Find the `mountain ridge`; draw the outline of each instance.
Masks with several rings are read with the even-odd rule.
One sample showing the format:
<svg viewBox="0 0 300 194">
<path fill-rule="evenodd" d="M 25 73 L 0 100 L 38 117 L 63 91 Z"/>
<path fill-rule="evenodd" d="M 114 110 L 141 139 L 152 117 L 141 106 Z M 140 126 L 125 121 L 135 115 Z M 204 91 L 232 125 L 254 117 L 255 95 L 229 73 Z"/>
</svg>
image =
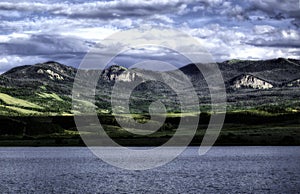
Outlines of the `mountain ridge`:
<svg viewBox="0 0 300 194">
<path fill-rule="evenodd" d="M 15 67 L 0 75 L 0 114 L 22 114 L 28 112 L 32 114 L 39 112 L 36 114 L 72 114 L 71 110 L 72 102 L 72 90 L 74 81 L 76 74 L 79 70 L 71 66 L 67 66 L 53 61 L 42 63 Z M 219 63 L 217 63 L 223 76 L 227 93 L 228 105 L 230 109 L 258 107 L 270 104 L 278 106 L 281 102 L 296 107 L 300 96 L 300 60 L 279 58 L 275 59 L 255 61 L 243 60 L 230 60 Z M 116 81 L 131 82 L 139 80 L 144 83 L 137 87 L 131 96 L 134 108 L 133 112 L 147 112 L 148 108 L 147 104 L 163 97 L 163 100 L 167 107 L 173 108 L 175 112 L 178 108 L 178 100 L 173 90 L 161 83 L 147 80 L 152 77 L 158 76 L 168 78 L 174 83 L 182 81 L 178 73 L 183 72 L 190 80 L 199 97 L 199 101 L 204 108 L 210 105 L 209 88 L 203 76 L 196 65 L 210 65 L 208 64 L 189 64 L 182 67 L 178 70 L 163 72 L 140 69 L 136 68 L 132 69 L 117 65 L 111 66 L 103 70 L 82 70 L 83 74 L 83 79 L 99 76 L 98 83 L 96 89 L 97 94 L 95 98 L 97 107 L 99 111 L 110 112 L 110 97 L 113 86 Z M 19 99 L 23 102 L 33 103 L 43 108 L 40 109 L 32 108 L 18 104 L 7 104 L 7 99 Z M 83 104 L 90 104 L 90 101 L 80 102 Z M 120 94 L 120 98 L 124 97 Z"/>
</svg>

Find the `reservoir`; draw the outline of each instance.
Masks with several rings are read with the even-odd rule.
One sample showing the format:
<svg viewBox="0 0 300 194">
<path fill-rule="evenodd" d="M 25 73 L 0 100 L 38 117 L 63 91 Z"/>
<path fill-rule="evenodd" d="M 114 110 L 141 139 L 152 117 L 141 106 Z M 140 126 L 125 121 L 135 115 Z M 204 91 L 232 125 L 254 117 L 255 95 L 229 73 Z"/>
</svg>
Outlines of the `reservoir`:
<svg viewBox="0 0 300 194">
<path fill-rule="evenodd" d="M 3 193 L 174 193 L 294 193 L 300 193 L 300 147 L 293 147 L 289 146 L 283 147 L 279 146 L 269 147 L 250 147 L 236 146 L 234 147 L 214 147 L 206 154 L 202 156 L 198 156 L 198 147 L 189 147 L 177 158 L 171 162 L 163 166 L 149 170 L 133 171 L 126 170 L 114 167 L 104 162 L 100 159 L 93 155 L 89 149 L 85 147 L 4 147 L 0 148 L 0 192 Z"/>
</svg>

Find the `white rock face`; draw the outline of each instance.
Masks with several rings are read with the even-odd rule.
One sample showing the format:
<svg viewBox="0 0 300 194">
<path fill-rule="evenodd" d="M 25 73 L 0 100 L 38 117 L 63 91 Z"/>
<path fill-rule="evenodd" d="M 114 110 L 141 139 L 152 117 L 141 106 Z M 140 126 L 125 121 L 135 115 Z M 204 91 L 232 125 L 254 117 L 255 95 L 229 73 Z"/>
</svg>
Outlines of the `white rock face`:
<svg viewBox="0 0 300 194">
<path fill-rule="evenodd" d="M 64 80 L 64 78 L 58 74 L 48 69 L 49 70 L 45 70 L 47 71 L 45 72 L 49 74 L 49 78 L 53 80 L 55 79 L 60 80 Z"/>
<path fill-rule="evenodd" d="M 44 70 L 40 69 L 36 72 L 39 74 L 43 74 L 44 72 Z"/>
<path fill-rule="evenodd" d="M 127 71 L 124 72 L 115 78 L 117 80 L 125 82 L 129 82 L 134 81 L 136 76 L 135 73 Z"/>
<path fill-rule="evenodd" d="M 237 89 L 245 87 L 247 88 L 260 89 L 268 89 L 273 88 L 273 85 L 265 81 L 255 77 L 251 75 L 245 75 L 241 77 L 241 78 L 234 81 L 233 87 Z"/>
<path fill-rule="evenodd" d="M 300 87 L 300 79 L 296 79 L 298 80 L 295 80 L 287 84 L 288 87 Z"/>
<path fill-rule="evenodd" d="M 113 65 L 115 66 L 112 66 L 108 69 L 104 70 L 103 75 L 102 73 L 103 79 L 113 81 L 117 81 L 115 80 L 126 82 L 130 82 L 135 80 L 136 78 L 136 73 L 132 72 L 129 70 L 121 66 Z"/>
</svg>

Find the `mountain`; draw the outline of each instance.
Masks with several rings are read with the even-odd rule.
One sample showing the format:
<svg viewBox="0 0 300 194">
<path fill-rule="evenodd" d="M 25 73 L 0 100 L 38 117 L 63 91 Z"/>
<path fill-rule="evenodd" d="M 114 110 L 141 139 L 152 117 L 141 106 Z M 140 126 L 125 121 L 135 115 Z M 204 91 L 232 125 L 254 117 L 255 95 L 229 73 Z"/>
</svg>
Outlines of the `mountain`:
<svg viewBox="0 0 300 194">
<path fill-rule="evenodd" d="M 291 59 L 277 58 L 279 59 L 261 60 L 256 61 L 242 60 L 233 60 L 227 61 L 218 64 L 222 72 L 225 79 L 233 79 L 231 78 L 243 74 L 250 74 L 254 76 L 267 81 L 273 84 L 277 85 L 299 78 L 300 65 L 299 60 Z"/>
<path fill-rule="evenodd" d="M 59 63 L 51 61 L 49 61 L 49 62 L 36 64 L 34 65 L 27 65 L 13 68 L 1 75 L 7 78 L 15 79 L 30 80 L 35 80 L 58 81 L 73 81 L 76 74 L 76 69 L 72 67 L 63 65 Z"/>
<path fill-rule="evenodd" d="M 266 106 L 293 106 L 293 110 L 299 106 L 300 84 L 300 60 L 279 58 L 277 59 L 252 61 L 248 60 L 229 60 L 217 64 L 223 76 L 227 92 L 228 106 L 228 110 L 251 108 Z M 49 62 L 15 67 L 0 76 L 0 114 L 20 115 L 25 114 L 72 114 L 71 110 L 72 102 L 72 90 L 75 77 L 78 70 L 73 67 L 64 65 L 50 60 Z M 103 70 L 80 70 L 84 75 L 82 79 L 88 79 L 98 74 L 99 76 L 95 99 L 98 111 L 110 112 L 110 95 L 115 82 L 120 81 L 126 83 L 138 81 L 145 81 L 136 87 L 131 95 L 131 104 L 133 112 L 147 112 L 149 104 L 156 100 L 162 100 L 169 111 L 178 111 L 179 105 L 177 93 L 164 83 L 151 80 L 153 78 L 162 78 L 169 81 L 175 85 L 183 83 L 181 75 L 183 73 L 191 82 L 193 86 L 199 97 L 200 102 L 202 107 L 208 107 L 210 103 L 209 90 L 208 86 L 202 74 L 196 66 L 201 65 L 204 69 L 211 64 L 189 64 L 177 70 L 166 72 L 162 72 L 139 69 L 128 69 L 124 67 L 116 65 L 111 66 Z M 92 103 L 88 100 L 80 102 L 83 106 Z M 122 99 L 124 96 L 120 94 L 119 98 Z"/>
<path fill-rule="evenodd" d="M 76 75 L 77 69 L 69 66 L 66 66 L 56 62 L 51 61 L 44 63 L 40 63 L 33 65 L 28 65 L 16 67 L 6 72 L 0 76 L 0 86 L 12 89 L 13 88 L 18 89 L 35 90 L 39 90 L 39 88 L 43 88 L 48 91 L 63 94 L 70 94 L 75 75 Z"/>
</svg>

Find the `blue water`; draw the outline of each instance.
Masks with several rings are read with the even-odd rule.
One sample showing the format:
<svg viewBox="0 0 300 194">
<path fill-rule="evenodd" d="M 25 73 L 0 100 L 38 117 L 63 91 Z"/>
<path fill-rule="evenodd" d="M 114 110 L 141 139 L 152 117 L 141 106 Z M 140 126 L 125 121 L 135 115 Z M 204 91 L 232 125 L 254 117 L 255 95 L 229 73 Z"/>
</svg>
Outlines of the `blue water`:
<svg viewBox="0 0 300 194">
<path fill-rule="evenodd" d="M 75 147 L 47 147 L 35 148 L 25 147 L 23 148 L 0 148 L 0 193 L 174 193 L 294 193 L 300 193 L 300 147 L 215 147 L 203 156 L 198 156 L 197 151 L 198 147 L 190 147 L 181 155 L 169 164 L 154 169 L 143 171 L 133 171 L 123 170 L 109 165 L 94 156 L 87 148 Z"/>
</svg>

